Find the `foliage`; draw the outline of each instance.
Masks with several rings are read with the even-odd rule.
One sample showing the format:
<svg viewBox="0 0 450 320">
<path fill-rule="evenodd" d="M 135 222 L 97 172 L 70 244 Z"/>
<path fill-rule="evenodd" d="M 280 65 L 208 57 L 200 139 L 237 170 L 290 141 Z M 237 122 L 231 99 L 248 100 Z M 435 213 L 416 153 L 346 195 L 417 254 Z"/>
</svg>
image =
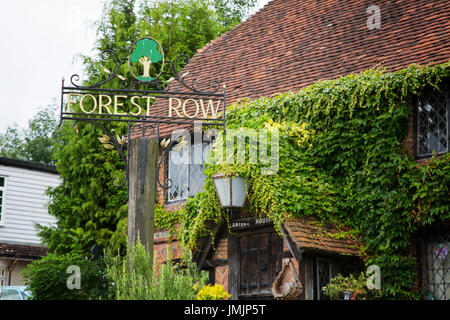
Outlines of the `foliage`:
<svg viewBox="0 0 450 320">
<path fill-rule="evenodd" d="M 0 156 L 13 159 L 23 160 L 27 160 L 25 155 L 23 143 L 23 139 L 21 135 L 20 130 L 17 125 L 18 124 L 14 124 L 7 127 L 4 133 L 0 133 Z"/>
<path fill-rule="evenodd" d="M 326 295 L 332 299 L 337 299 L 342 300 L 344 297 L 344 292 L 351 292 L 351 300 L 362 300 L 373 299 L 377 297 L 377 290 L 371 290 L 366 286 L 368 276 L 363 272 L 361 272 L 358 277 L 351 273 L 349 277 L 345 277 L 340 274 L 332 278 L 328 284 L 322 289 L 325 295 Z"/>
<path fill-rule="evenodd" d="M 175 227 L 177 223 L 178 223 L 182 220 L 182 216 L 181 211 L 171 212 L 166 211 L 159 203 L 155 203 L 155 212 L 154 216 L 155 222 L 155 227 L 158 229 L 169 229 L 169 230 L 173 235 L 176 231 Z"/>
<path fill-rule="evenodd" d="M 53 164 L 53 153 L 55 143 L 61 139 L 60 132 L 57 128 L 58 122 L 56 105 L 50 105 L 39 110 L 37 114 L 28 122 L 28 128 L 21 130 L 16 125 L 8 126 L 5 132 L 0 134 L 0 156 L 13 159 L 24 160 L 39 162 L 46 164 Z"/>
<path fill-rule="evenodd" d="M 257 1 L 255 0 L 212 0 L 215 9 L 218 14 L 220 23 L 227 29 L 230 29 L 242 21 L 246 17 L 248 16 L 250 9 L 256 5 Z"/>
<path fill-rule="evenodd" d="M 127 256 L 123 258 L 121 255 L 113 256 L 110 251 L 105 258 L 107 262 L 107 276 L 113 282 L 114 298 L 119 300 L 194 300 L 197 294 L 198 288 L 205 286 L 207 275 L 198 271 L 196 266 L 188 256 L 184 260 L 184 266 L 172 266 L 169 261 L 161 265 L 159 269 L 154 262 L 152 265 L 150 255 L 139 241 L 136 245 L 129 248 Z"/>
<path fill-rule="evenodd" d="M 321 81 L 297 92 L 288 92 L 272 98 L 265 97 L 251 101 L 245 99 L 236 103 L 227 110 L 227 133 L 236 128 L 266 129 L 270 140 L 275 129 L 279 130 L 279 169 L 276 174 L 262 175 L 260 169 L 268 165 L 260 160 L 257 164 L 220 162 L 221 148 L 217 148 L 212 156 L 216 161 L 206 166 L 204 173 L 208 175 L 203 192 L 188 200 L 182 214 L 181 240 L 191 249 L 195 249 L 198 238 L 210 232 L 207 226 L 207 221 L 225 222 L 228 214 L 221 209 L 210 176 L 217 172 L 234 173 L 248 179 L 251 186 L 248 209 L 259 214 L 265 214 L 274 222 L 276 229 L 287 217 L 316 216 L 321 221 L 331 222 L 340 227 L 351 228 L 350 236 L 357 235 L 363 244 L 361 251 L 367 265 L 378 265 L 381 269 L 383 297 L 404 298 L 416 298 L 420 294 L 414 291 L 415 270 L 418 262 L 408 253 L 412 235 L 421 228 L 450 218 L 449 189 L 449 154 L 433 157 L 424 164 L 419 164 L 406 151 L 402 143 L 407 136 L 409 118 L 414 99 L 432 90 L 438 90 L 441 80 L 450 75 L 450 62 L 441 65 L 427 66 L 413 65 L 394 73 L 373 69 L 332 80 Z M 248 161 L 248 145 L 246 157 Z"/>
<path fill-rule="evenodd" d="M 124 166 L 116 152 L 107 152 L 97 140 L 104 132 L 90 123 L 85 122 L 69 123 L 65 121 L 61 129 L 61 138 L 55 147 L 56 165 L 62 180 L 61 185 L 49 191 L 50 200 L 49 213 L 59 219 L 56 227 L 40 227 L 40 234 L 50 251 L 60 254 L 68 252 L 87 253 L 95 242 L 103 248 L 111 247 L 123 253 L 126 249 L 123 236 L 126 229 L 126 186 L 116 188 L 111 184 L 113 178 L 116 183 L 124 180 Z M 217 21 L 215 12 L 207 5 L 207 1 L 168 1 L 142 2 L 138 9 L 135 5 L 135 1 L 127 0 L 114 0 L 105 3 L 102 19 L 97 23 L 98 39 L 95 46 L 98 51 L 111 50 L 115 51 L 119 57 L 126 57 L 131 43 L 140 36 L 150 35 L 161 43 L 167 59 L 172 59 L 182 53 L 192 55 L 201 47 L 216 37 L 224 29 Z M 113 60 L 100 56 L 94 57 L 82 56 L 88 78 L 83 84 L 91 85 L 98 81 L 98 75 L 103 79 L 114 67 Z M 126 133 L 126 124 L 102 124 L 108 130 L 120 136 Z M 128 67 L 124 63 L 117 73 L 130 79 Z M 107 83 L 107 87 L 116 88 L 121 87 L 120 78 Z"/>
<path fill-rule="evenodd" d="M 48 254 L 48 255 L 39 260 L 34 261 L 28 265 L 23 274 L 27 285 L 32 293 L 33 299 L 40 300 L 84 300 L 107 299 L 110 293 L 109 286 L 105 276 L 105 267 L 103 259 L 93 261 L 79 255 L 73 255 L 69 254 L 61 255 Z M 69 266 L 78 266 L 81 272 L 80 285 L 80 289 L 69 289 L 67 285 L 68 278 L 73 274 L 67 272 Z"/>
<path fill-rule="evenodd" d="M 138 7 L 135 0 L 114 0 L 106 3 L 102 19 L 96 24 L 99 36 L 95 47 L 100 53 L 104 50 L 114 50 L 120 58 L 128 56 L 128 49 L 132 42 L 140 37 L 150 36 L 160 43 L 164 51 L 165 61 L 174 61 L 181 53 L 191 58 L 198 50 L 224 32 L 228 30 L 246 16 L 246 12 L 255 4 L 254 0 L 213 1 L 201 0 L 168 0 L 140 1 Z M 112 58 L 106 61 L 100 56 L 96 58 L 82 55 L 90 80 L 99 79 L 95 77 L 101 75 L 105 76 L 105 69 L 113 71 L 113 63 Z M 123 64 L 117 73 L 126 78 L 130 77 L 127 64 Z M 165 68 L 161 76 L 163 81 L 172 77 L 169 68 Z M 111 81 L 111 87 L 120 87 L 119 80 Z M 233 14 L 226 15 L 227 11 Z"/>
<path fill-rule="evenodd" d="M 62 181 L 60 185 L 48 191 L 50 202 L 48 206 L 49 213 L 58 219 L 57 225 L 50 227 L 39 227 L 42 240 L 48 247 L 49 251 L 58 254 L 73 253 L 86 254 L 95 243 L 104 249 L 110 246 L 110 240 L 116 231 L 119 222 L 123 228 L 123 219 L 126 215 L 126 185 L 119 188 L 113 186 L 113 179 L 116 184 L 125 178 L 124 165 L 117 152 L 106 152 L 97 139 L 104 132 L 95 126 L 87 122 L 81 122 L 71 123 L 64 120 L 61 130 L 62 142 L 55 145 L 55 152 L 56 166 Z M 105 4 L 103 20 L 99 23 L 98 30 L 100 37 L 98 44 L 102 46 L 103 50 L 118 48 L 119 53 L 126 54 L 127 40 L 133 37 L 135 20 L 133 9 L 133 1 L 112 1 Z M 84 62 L 88 76 L 86 84 L 95 82 L 100 62 L 85 56 Z M 120 136 L 126 133 L 126 125 L 104 124 L 105 129 Z M 121 246 L 124 242 L 116 240 L 114 245 Z M 119 86 L 116 82 L 110 86 Z M 112 68 L 107 63 L 106 68 Z"/>
<path fill-rule="evenodd" d="M 126 185 L 116 189 L 111 183 L 114 178 L 116 183 L 124 180 L 124 164 L 116 152 L 107 152 L 97 140 L 104 132 L 92 124 L 85 122 L 70 123 L 65 121 L 57 132 L 59 138 L 50 135 L 56 123 L 54 117 L 57 113 L 53 111 L 42 111 L 30 124 L 31 134 L 25 134 L 25 139 L 20 136 L 19 130 L 15 127 L 10 128 L 0 141 L 3 156 L 8 156 L 10 152 L 16 152 L 10 156 L 49 163 L 52 155 L 62 181 L 60 185 L 47 191 L 51 201 L 48 205 L 49 213 L 58 219 L 57 225 L 50 227 L 39 226 L 39 234 L 51 253 L 48 259 L 61 260 L 68 255 L 83 256 L 87 254 L 95 243 L 102 247 L 117 251 L 123 255 L 126 249 Z M 217 15 L 207 1 L 144 1 L 137 9 L 134 0 L 113 0 L 105 3 L 102 17 L 96 24 L 98 37 L 95 48 L 99 53 L 109 49 L 116 52 L 119 57 L 127 57 L 130 44 L 139 37 L 149 35 L 161 42 L 168 61 L 183 53 L 191 56 L 200 48 L 216 37 L 225 30 L 219 21 Z M 88 79 L 79 84 L 91 85 L 104 78 L 113 70 L 114 64 L 111 56 L 99 54 L 93 57 L 81 55 Z M 124 124 L 111 124 L 104 124 L 105 129 L 121 136 L 127 129 Z M 126 64 L 122 64 L 117 73 L 122 77 L 131 78 Z M 107 84 L 104 88 L 118 88 L 122 85 L 119 77 Z M 33 279 L 41 275 L 40 269 L 30 266 L 29 277 Z M 165 279 L 172 279 L 168 267 L 163 268 Z M 168 79 L 169 74 L 163 74 L 162 79 Z"/>
<path fill-rule="evenodd" d="M 124 178 L 121 161 L 116 152 L 104 152 L 101 144 L 97 142 L 98 130 L 90 124 L 77 123 L 78 133 L 74 131 L 70 123 L 63 123 L 63 144 L 56 145 L 55 155 L 58 160 L 56 165 L 62 179 L 60 185 L 48 191 L 50 202 L 48 206 L 48 213 L 56 217 L 58 222 L 56 226 L 47 227 L 41 226 L 39 234 L 44 242 L 48 247 L 49 251 L 58 254 L 62 254 L 70 252 L 87 253 L 95 243 L 104 248 L 108 247 L 110 239 L 118 223 L 126 214 L 126 185 L 116 189 L 112 184 L 112 177 Z"/>
<path fill-rule="evenodd" d="M 214 284 L 216 285 L 207 285 L 202 288 L 198 293 L 197 296 L 197 300 L 226 300 L 231 297 L 231 295 L 225 291 L 223 286 L 219 284 Z"/>
<path fill-rule="evenodd" d="M 163 0 L 161 1 L 146 1 L 140 6 L 138 14 L 140 18 L 137 25 L 139 36 L 149 35 L 157 40 L 162 45 L 165 55 L 166 61 L 171 61 L 181 54 L 185 54 L 191 58 L 199 49 L 225 31 L 218 21 L 217 15 L 209 5 L 208 1 L 203 0 L 199 1 L 189 0 L 185 1 L 179 0 Z M 171 76 L 167 73 L 166 77 Z"/>
</svg>

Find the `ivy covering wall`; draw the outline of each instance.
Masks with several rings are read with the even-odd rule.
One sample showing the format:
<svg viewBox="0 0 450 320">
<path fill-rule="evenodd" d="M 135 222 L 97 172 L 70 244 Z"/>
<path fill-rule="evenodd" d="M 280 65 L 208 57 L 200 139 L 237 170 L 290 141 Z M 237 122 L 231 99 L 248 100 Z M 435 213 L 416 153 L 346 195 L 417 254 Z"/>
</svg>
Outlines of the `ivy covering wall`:
<svg viewBox="0 0 450 320">
<path fill-rule="evenodd" d="M 244 99 L 230 106 L 227 112 L 227 128 L 245 128 L 279 130 L 279 171 L 273 175 L 261 175 L 260 168 L 265 164 L 210 164 L 204 169 L 207 176 L 204 191 L 187 201 L 186 206 L 175 214 L 157 210 L 156 226 L 162 228 L 179 223 L 178 238 L 189 249 L 195 249 L 199 237 L 210 234 L 206 222 L 226 223 L 228 215 L 220 206 L 210 176 L 216 172 L 233 173 L 247 178 L 251 185 L 248 204 L 251 212 L 268 215 L 278 231 L 282 221 L 291 217 L 314 216 L 320 220 L 330 222 L 342 227 L 342 236 L 357 237 L 362 243 L 361 254 L 367 265 L 375 264 L 381 268 L 383 297 L 400 298 L 419 298 L 421 293 L 414 289 L 417 276 L 417 260 L 410 254 L 411 238 L 419 229 L 433 224 L 448 221 L 450 217 L 449 192 L 449 154 L 431 158 L 424 164 L 418 164 L 401 143 L 407 137 L 409 120 L 415 98 L 430 90 L 438 90 L 444 78 L 450 76 L 450 63 L 433 66 L 412 65 L 400 71 L 392 73 L 376 69 L 316 83 L 297 92 L 284 93 L 272 98 L 266 97 L 251 101 Z M 217 151 L 211 155 L 217 160 Z"/>
</svg>

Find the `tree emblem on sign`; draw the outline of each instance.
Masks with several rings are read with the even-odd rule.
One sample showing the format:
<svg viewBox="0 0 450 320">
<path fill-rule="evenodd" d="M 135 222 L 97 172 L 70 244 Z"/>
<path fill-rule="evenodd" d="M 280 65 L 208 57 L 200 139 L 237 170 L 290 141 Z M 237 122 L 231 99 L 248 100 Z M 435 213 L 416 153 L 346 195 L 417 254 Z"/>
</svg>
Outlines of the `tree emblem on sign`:
<svg viewBox="0 0 450 320">
<path fill-rule="evenodd" d="M 159 74 L 155 77 L 150 76 L 151 70 L 151 65 L 162 61 L 162 65 L 164 65 L 164 57 L 162 53 L 162 48 L 157 41 L 151 38 L 146 37 L 138 40 L 131 46 L 130 50 L 129 63 L 129 67 L 130 71 L 134 77 L 141 81 L 148 82 L 153 80 L 161 74 L 162 70 L 162 66 Z M 140 76 L 136 76 L 134 72 L 131 69 L 131 63 L 138 63 L 142 68 L 142 73 Z"/>
</svg>

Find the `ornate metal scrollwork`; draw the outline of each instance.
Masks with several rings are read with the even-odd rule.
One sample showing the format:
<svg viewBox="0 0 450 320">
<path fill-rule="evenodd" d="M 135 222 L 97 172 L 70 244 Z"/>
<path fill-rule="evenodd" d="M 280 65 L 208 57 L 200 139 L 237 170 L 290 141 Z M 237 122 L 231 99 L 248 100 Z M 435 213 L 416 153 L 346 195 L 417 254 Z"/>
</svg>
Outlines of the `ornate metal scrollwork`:
<svg viewBox="0 0 450 320">
<path fill-rule="evenodd" d="M 99 71 L 102 75 L 95 76 L 94 81 L 82 83 L 78 74 L 73 74 L 70 78 L 70 85 L 65 87 L 63 78 L 61 88 L 61 110 L 60 125 L 64 119 L 73 121 L 74 125 L 78 121 L 86 121 L 91 123 L 103 132 L 98 138 L 103 147 L 109 150 L 116 150 L 124 164 L 126 174 L 124 179 L 114 177 L 111 182 L 114 187 L 123 187 L 129 180 L 129 146 L 131 135 L 145 138 L 150 135 L 157 140 L 157 152 L 162 148 L 161 156 L 156 161 L 157 178 L 155 183 L 164 189 L 170 189 L 174 183 L 168 178 L 161 182 L 159 175 L 159 170 L 170 150 L 183 147 L 185 143 L 181 138 L 174 142 L 166 139 L 160 142 L 159 130 L 161 124 L 169 124 L 192 125 L 196 120 L 206 125 L 225 126 L 225 85 L 220 93 L 221 83 L 217 80 L 205 82 L 189 75 L 188 70 L 180 75 L 181 70 L 189 61 L 189 57 L 183 53 L 171 61 L 165 61 L 162 48 L 157 41 L 149 37 L 144 37 L 133 42 L 128 51 L 128 57 L 120 58 L 114 50 L 105 50 L 100 54 Z M 170 112 L 168 116 L 160 115 L 151 115 L 149 111 L 149 102 L 151 97 L 165 99 L 184 99 L 196 103 L 198 112 L 198 103 L 193 99 L 199 99 L 203 110 L 203 99 L 209 99 L 208 105 L 201 118 L 184 113 L 185 116 L 172 116 Z M 112 100 L 111 96 L 131 99 L 128 103 L 134 103 L 133 97 L 147 98 L 147 110 L 138 105 L 140 111 L 127 113 L 116 111 L 123 104 L 114 99 L 114 107 L 108 106 Z M 116 121 L 127 123 L 128 129 L 126 136 L 116 134 L 113 130 L 109 131 L 99 121 Z M 94 108 L 87 111 L 81 106 L 86 96 L 93 100 Z M 172 81 L 176 81 L 185 89 L 169 91 Z M 97 99 L 95 95 L 109 96 L 109 103 L 105 105 L 101 96 Z M 124 63 L 128 64 L 128 79 L 124 74 L 120 74 L 120 70 L 125 70 Z M 140 161 L 146 162 L 146 151 L 140 155 Z M 145 171 L 142 174 L 141 190 L 143 193 Z M 64 94 L 68 95 L 66 107 L 64 105 Z M 205 91 L 200 91 L 200 86 L 212 89 Z M 79 102 L 79 109 L 69 108 Z M 211 103 L 211 117 L 207 114 Z M 214 101 L 215 113 L 211 101 Z M 223 109 L 219 112 L 220 103 Z M 110 82 L 114 80 L 114 87 Z M 115 109 L 115 113 L 110 112 Z"/>
<path fill-rule="evenodd" d="M 97 88 L 109 82 L 117 77 L 122 81 L 127 80 L 123 76 L 119 75 L 118 76 L 118 72 L 122 63 L 125 59 L 119 59 L 116 53 L 112 50 L 109 49 L 102 52 L 101 55 L 102 60 L 105 61 L 109 60 L 112 55 L 114 61 L 114 65 L 113 72 L 103 66 L 103 71 L 108 74 L 107 79 L 103 80 L 99 80 L 95 83 L 91 85 L 87 86 L 80 85 L 76 84 L 80 79 L 79 74 L 74 74 L 70 77 L 70 81 L 73 86 L 77 88 L 88 89 L 93 88 Z M 99 78 L 98 76 L 95 77 Z"/>
<path fill-rule="evenodd" d="M 162 163 L 170 151 L 174 149 L 175 147 L 182 148 L 183 148 L 186 142 L 185 140 L 180 139 L 176 141 L 171 141 L 171 139 L 170 138 L 166 138 L 161 141 L 160 146 L 163 148 L 162 153 L 158 162 L 157 167 L 157 172 L 159 172 L 159 168 L 161 167 Z M 157 182 L 160 187 L 167 190 L 171 188 L 173 184 L 173 182 L 170 178 L 166 178 L 163 184 L 160 180 L 159 174 L 157 174 Z"/>
<path fill-rule="evenodd" d="M 209 86 L 213 90 L 203 91 L 199 90 L 198 85 L 202 82 L 197 78 L 190 79 L 190 85 L 185 81 L 189 73 L 188 71 L 181 75 L 178 70 L 181 69 L 180 62 L 185 66 L 189 61 L 189 57 L 184 54 L 179 55 L 174 61 L 164 61 L 163 64 L 168 64 L 171 71 L 171 78 L 166 81 L 161 80 L 162 71 L 152 81 L 144 81 L 137 78 L 130 81 L 120 74 L 119 73 L 120 67 L 125 63 L 129 63 L 129 58 L 124 58 L 120 59 L 116 53 L 112 50 L 108 49 L 101 53 L 101 59 L 106 62 L 112 58 L 114 64 L 112 71 L 104 67 L 102 71 L 108 75 L 104 80 L 99 79 L 96 83 L 89 85 L 83 85 L 79 84 L 80 78 L 79 74 L 73 74 L 70 78 L 70 82 L 75 88 L 86 89 L 98 88 L 117 78 L 119 82 L 120 89 L 139 89 L 145 91 L 145 87 L 148 87 L 148 90 L 155 90 L 163 92 L 168 92 L 170 83 L 175 80 L 185 88 L 195 93 L 208 94 L 213 94 L 219 91 L 221 87 L 221 82 L 218 80 L 209 80 Z M 100 78 L 100 76 L 96 76 L 95 77 Z"/>
<path fill-rule="evenodd" d="M 191 80 L 191 85 L 189 86 L 184 80 L 184 79 L 188 74 L 188 72 L 187 72 L 181 76 L 180 76 L 178 71 L 179 67 L 178 62 L 179 64 L 179 59 L 184 59 L 186 60 L 182 63 L 186 65 L 189 61 L 190 60 L 188 56 L 184 54 L 180 54 L 174 61 L 170 63 L 171 70 L 174 77 L 182 86 L 194 92 L 201 93 L 203 92 L 199 90 L 195 86 L 200 82 L 199 79 L 195 78 Z M 220 89 L 221 85 L 220 81 L 218 80 L 211 80 L 210 82 L 210 86 L 214 90 L 206 92 L 211 94 L 215 93 Z"/>
</svg>

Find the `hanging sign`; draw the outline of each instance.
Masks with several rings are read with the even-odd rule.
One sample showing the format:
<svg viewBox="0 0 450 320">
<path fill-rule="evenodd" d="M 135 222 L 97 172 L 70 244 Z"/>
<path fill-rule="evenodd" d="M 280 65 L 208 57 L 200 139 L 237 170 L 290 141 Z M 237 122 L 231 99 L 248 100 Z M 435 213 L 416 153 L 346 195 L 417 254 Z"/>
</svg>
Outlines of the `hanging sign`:
<svg viewBox="0 0 450 320">
<path fill-rule="evenodd" d="M 141 116 L 150 117 L 153 104 L 158 97 L 147 95 L 133 95 L 129 96 L 125 95 L 118 95 L 96 94 L 89 93 L 85 94 L 77 93 L 67 93 L 65 112 L 69 114 L 75 110 L 79 110 L 81 113 L 86 114 L 124 116 Z M 198 98 L 184 98 L 168 97 L 168 106 L 165 115 L 171 118 L 184 118 L 188 119 L 197 118 L 216 118 L 222 110 L 222 100 Z M 131 107 L 125 108 L 126 105 Z"/>
<path fill-rule="evenodd" d="M 70 77 L 70 86 L 66 86 L 63 78 L 61 93 L 61 119 L 82 120 L 91 120 L 163 123 L 192 123 L 196 121 L 203 121 L 207 124 L 225 126 L 225 86 L 221 87 L 220 82 L 215 80 L 210 81 L 209 91 L 202 91 L 197 89 L 198 79 L 192 79 L 191 86 L 187 84 L 188 71 L 182 75 L 178 73 L 180 68 L 178 64 L 178 60 L 188 60 L 186 55 L 181 55 L 173 61 L 165 61 L 163 48 L 156 40 L 150 37 L 144 37 L 137 40 L 130 46 L 127 58 L 119 58 L 113 50 L 107 50 L 102 53 L 102 59 L 112 65 L 112 71 L 104 66 L 101 71 L 105 78 L 92 85 L 78 85 L 79 76 L 75 74 Z M 177 81 L 181 86 L 183 90 L 173 91 L 168 90 L 171 81 Z M 126 63 L 130 80 L 120 73 L 125 69 L 120 67 Z M 113 82 L 117 88 L 110 88 Z M 170 66 L 169 70 L 165 70 L 166 65 Z M 162 78 L 171 77 L 167 81 Z M 157 105 L 157 111 L 152 110 Z M 166 101 L 158 103 L 160 99 Z M 105 84 L 110 84 L 106 89 Z"/>
</svg>

